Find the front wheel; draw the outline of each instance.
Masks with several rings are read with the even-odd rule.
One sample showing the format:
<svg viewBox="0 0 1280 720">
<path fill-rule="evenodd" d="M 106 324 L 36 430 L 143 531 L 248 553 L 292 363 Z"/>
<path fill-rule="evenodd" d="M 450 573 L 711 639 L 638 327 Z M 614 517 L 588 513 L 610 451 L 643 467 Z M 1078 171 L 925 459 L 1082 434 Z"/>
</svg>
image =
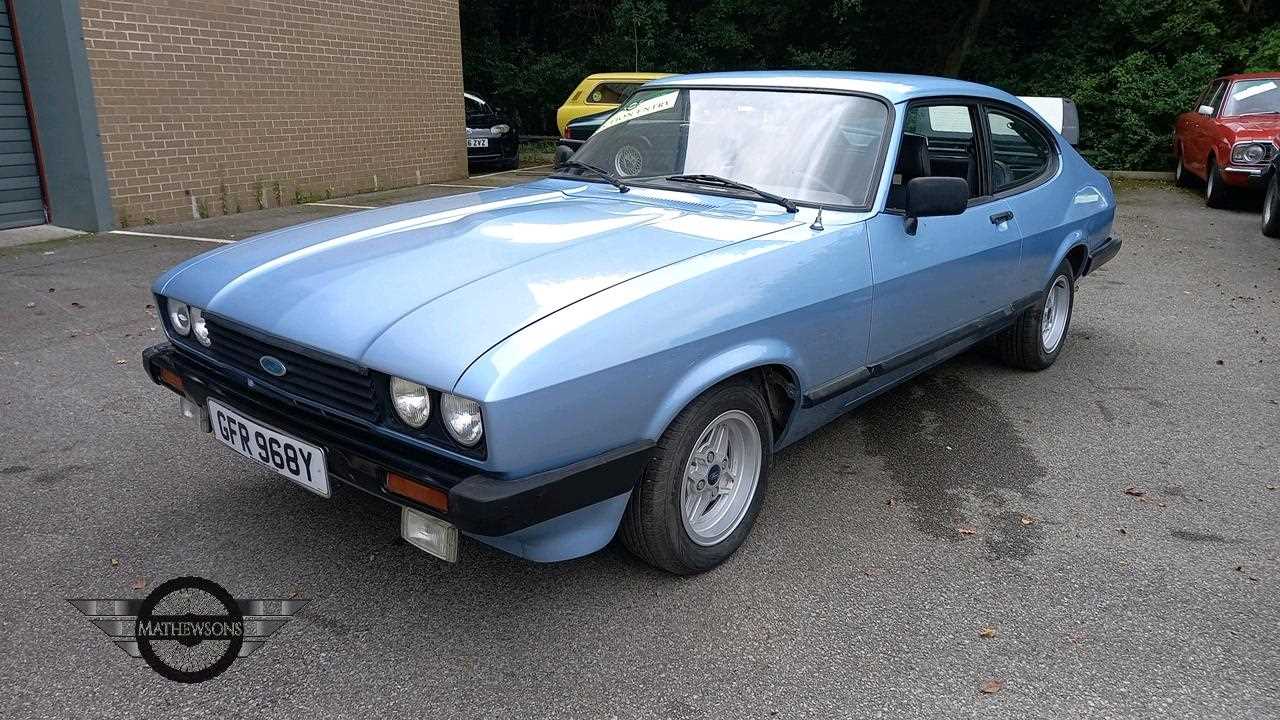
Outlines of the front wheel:
<svg viewBox="0 0 1280 720">
<path fill-rule="evenodd" d="M 699 397 L 676 418 L 660 440 L 656 450 L 630 500 L 622 523 L 621 538 L 630 551 L 650 564 L 681 576 L 707 571 L 724 561 L 741 545 L 749 533 L 764 498 L 772 457 L 772 427 L 767 404 L 759 388 L 744 379 L 716 386 Z"/>
<path fill-rule="evenodd" d="M 1005 363 L 1018 368 L 1038 371 L 1050 367 L 1056 360 L 1065 345 L 1073 309 L 1075 275 L 1071 265 L 1065 260 L 1057 269 L 1037 303 L 1021 313 L 1010 327 L 997 334 L 994 339 L 994 345 L 1000 357 Z"/>
<path fill-rule="evenodd" d="M 1226 205 L 1229 191 L 1213 158 L 1210 158 L 1207 168 L 1205 191 L 1205 201 L 1207 206 L 1211 208 L 1221 208 Z"/>
<path fill-rule="evenodd" d="M 1262 213 L 1262 230 L 1264 235 L 1275 238 L 1280 238 L 1280 171 L 1273 170 L 1269 182 Z"/>
</svg>

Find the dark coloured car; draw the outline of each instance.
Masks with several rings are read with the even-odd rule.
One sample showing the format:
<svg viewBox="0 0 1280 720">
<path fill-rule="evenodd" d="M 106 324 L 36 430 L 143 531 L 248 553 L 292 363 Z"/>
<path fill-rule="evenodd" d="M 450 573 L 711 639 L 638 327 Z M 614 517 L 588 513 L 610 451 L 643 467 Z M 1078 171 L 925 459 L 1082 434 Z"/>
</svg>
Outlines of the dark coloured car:
<svg viewBox="0 0 1280 720">
<path fill-rule="evenodd" d="M 499 109 L 478 96 L 464 92 L 468 158 L 469 163 L 480 163 L 493 164 L 506 169 L 515 169 L 519 162 L 519 134 L 511 119 Z"/>
</svg>

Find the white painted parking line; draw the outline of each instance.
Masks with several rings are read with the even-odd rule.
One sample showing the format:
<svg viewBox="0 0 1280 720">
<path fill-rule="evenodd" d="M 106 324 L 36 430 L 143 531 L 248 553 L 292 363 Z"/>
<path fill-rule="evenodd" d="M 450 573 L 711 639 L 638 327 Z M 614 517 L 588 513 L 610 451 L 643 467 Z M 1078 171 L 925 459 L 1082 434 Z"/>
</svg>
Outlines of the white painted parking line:
<svg viewBox="0 0 1280 720">
<path fill-rule="evenodd" d="M 487 177 L 530 170 L 541 168 L 551 167 L 553 164 L 549 163 L 540 165 L 532 166 L 510 170 L 496 172 L 472 176 L 468 177 L 472 179 Z"/>
<path fill-rule="evenodd" d="M 338 208 L 357 209 L 376 209 L 377 206 L 373 206 L 353 205 L 332 203 L 320 202 L 312 202 L 307 205 Z"/>
<path fill-rule="evenodd" d="M 230 244 L 236 242 L 231 240 L 164 234 L 117 230 L 108 232 L 112 234 L 129 236 L 184 240 L 225 244 Z"/>
</svg>

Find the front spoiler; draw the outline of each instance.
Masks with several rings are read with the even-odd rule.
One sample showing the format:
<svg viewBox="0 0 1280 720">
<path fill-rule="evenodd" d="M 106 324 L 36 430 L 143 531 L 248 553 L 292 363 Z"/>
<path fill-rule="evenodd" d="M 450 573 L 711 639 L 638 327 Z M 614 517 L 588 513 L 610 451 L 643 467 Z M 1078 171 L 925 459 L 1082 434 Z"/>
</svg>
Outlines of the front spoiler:
<svg viewBox="0 0 1280 720">
<path fill-rule="evenodd" d="M 232 373 L 209 362 L 180 352 L 168 342 L 143 351 L 143 365 L 152 381 L 179 392 L 159 379 L 162 368 L 183 379 L 182 395 L 201 408 L 210 396 L 286 433 L 327 449 L 331 476 L 390 503 L 440 517 L 468 534 L 491 537 L 503 536 L 630 492 L 653 453 L 653 443 L 645 442 L 619 448 L 570 465 L 519 478 L 501 478 L 473 472 L 461 464 L 376 435 L 342 419 L 302 411 L 297 407 L 284 407 L 270 396 L 252 390 Z M 387 490 L 386 475 L 389 470 L 448 493 L 448 510 L 443 512 Z"/>
</svg>

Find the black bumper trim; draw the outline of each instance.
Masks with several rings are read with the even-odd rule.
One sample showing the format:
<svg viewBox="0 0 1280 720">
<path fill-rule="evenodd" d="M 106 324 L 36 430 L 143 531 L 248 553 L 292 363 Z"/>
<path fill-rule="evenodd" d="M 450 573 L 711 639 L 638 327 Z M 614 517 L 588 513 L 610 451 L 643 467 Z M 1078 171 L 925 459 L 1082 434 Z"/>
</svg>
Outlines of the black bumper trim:
<svg viewBox="0 0 1280 720">
<path fill-rule="evenodd" d="M 1086 264 L 1085 271 L 1082 276 L 1086 276 L 1112 259 L 1119 253 L 1122 245 L 1122 240 L 1115 238 L 1107 238 L 1097 249 L 1091 253 Z"/>
<path fill-rule="evenodd" d="M 284 406 L 270 397 L 245 390 L 212 367 L 164 343 L 143 351 L 143 365 L 152 381 L 166 387 L 158 378 L 161 367 L 176 373 L 183 379 L 188 399 L 203 407 L 210 396 L 253 418 L 303 440 L 327 448 L 331 476 L 390 503 L 440 517 L 465 532 L 485 536 L 502 536 L 633 490 L 653 452 L 653 442 L 634 443 L 570 465 L 521 478 L 506 479 L 474 472 L 469 466 L 424 452 L 420 448 L 388 440 L 350 423 Z M 450 499 L 448 512 L 442 512 L 386 490 L 386 472 L 393 471 L 445 491 Z"/>
</svg>

